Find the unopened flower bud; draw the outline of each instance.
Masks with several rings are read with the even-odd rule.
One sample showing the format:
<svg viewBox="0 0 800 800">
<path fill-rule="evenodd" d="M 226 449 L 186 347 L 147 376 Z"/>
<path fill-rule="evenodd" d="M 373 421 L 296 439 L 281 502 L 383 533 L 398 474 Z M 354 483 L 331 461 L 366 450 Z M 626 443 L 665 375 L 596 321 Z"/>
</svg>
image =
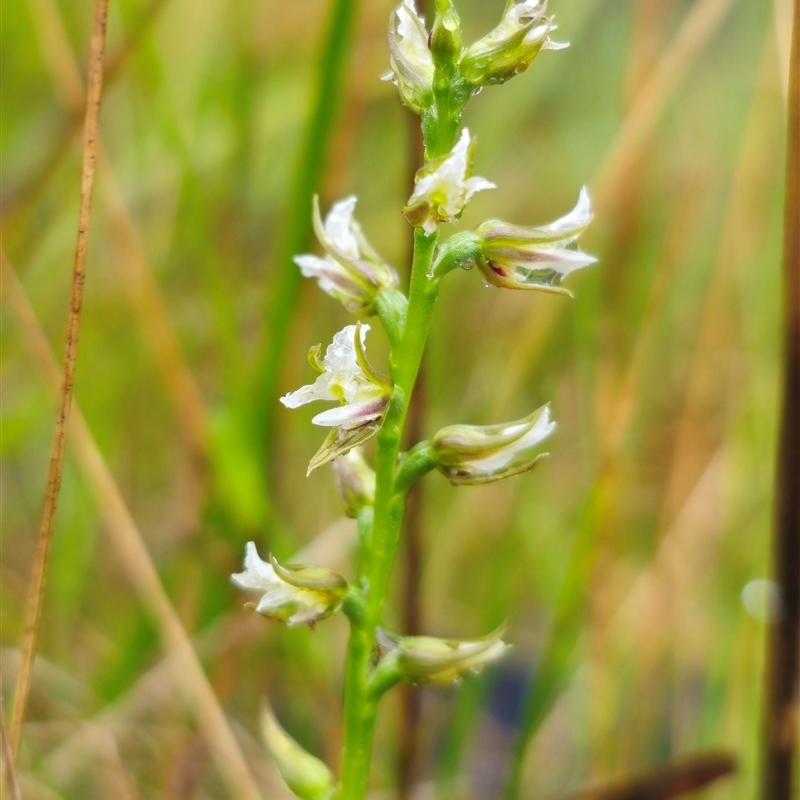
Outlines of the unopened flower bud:
<svg viewBox="0 0 800 800">
<path fill-rule="evenodd" d="M 376 476 L 364 459 L 360 448 L 354 448 L 346 454 L 335 459 L 332 463 L 337 479 L 339 493 L 343 501 L 346 515 L 355 519 L 363 508 L 374 504 Z"/>
<path fill-rule="evenodd" d="M 495 188 L 495 184 L 481 177 L 472 177 L 472 160 L 475 141 L 471 139 L 468 129 L 464 129 L 459 140 L 449 154 L 426 163 L 416 174 L 414 190 L 404 210 L 405 218 L 415 227 L 422 228 L 427 235 L 435 233 L 442 222 L 452 223 L 456 221 L 473 195 L 479 191 Z"/>
<path fill-rule="evenodd" d="M 547 3 L 539 0 L 524 0 L 518 3 L 511 0 L 498 26 L 484 37 L 467 49 L 460 65 L 461 74 L 476 87 L 502 83 L 525 71 L 542 49 L 563 49 L 569 45 L 551 41 L 548 36 L 555 28 L 550 19 L 545 17 Z"/>
<path fill-rule="evenodd" d="M 263 592 L 262 596 L 255 608 L 256 612 L 269 618 L 285 622 L 290 626 L 306 623 L 313 627 L 319 621 L 336 613 L 340 608 L 348 589 L 348 585 L 344 578 L 331 570 L 319 566 L 299 565 L 281 566 L 274 557 L 270 555 L 270 563 L 262 561 L 253 542 L 247 542 L 244 564 L 245 571 L 231 576 L 234 583 L 242 589 Z"/>
<path fill-rule="evenodd" d="M 532 289 L 571 294 L 560 286 L 562 279 L 571 272 L 596 262 L 596 258 L 580 251 L 577 241 L 592 219 L 588 193 L 584 187 L 573 211 L 549 225 L 538 227 L 515 226 L 498 220 L 486 221 L 476 228 L 481 256 L 477 263 L 487 283 L 503 288 Z"/>
<path fill-rule="evenodd" d="M 306 751 L 292 738 L 285 731 L 278 722 L 269 706 L 262 710 L 261 721 L 262 733 L 267 747 L 282 777 L 290 790 L 302 800 L 328 800 L 334 794 L 334 781 L 331 772 L 323 762 Z"/>
<path fill-rule="evenodd" d="M 378 292 L 383 288 L 395 288 L 398 284 L 398 277 L 394 269 L 381 258 L 367 241 L 353 215 L 357 200 L 353 195 L 334 204 L 323 223 L 320 213 L 318 197 L 314 196 L 313 219 L 315 232 L 326 253 L 323 257 L 307 254 L 297 256 L 294 260 L 304 276 L 316 278 L 321 289 L 341 302 L 347 310 L 356 315 L 367 315 L 375 313 L 374 304 Z"/>
<path fill-rule="evenodd" d="M 435 63 L 442 65 L 451 65 L 458 61 L 462 51 L 461 28 L 461 23 L 458 13 L 450 0 L 438 0 L 435 20 L 432 28 L 430 49 Z"/>
<path fill-rule="evenodd" d="M 541 452 L 539 445 L 554 431 L 556 424 L 550 421 L 550 409 L 546 404 L 526 417 L 515 422 L 485 426 L 453 425 L 440 430 L 431 440 L 431 455 L 438 469 L 454 484 L 483 484 L 524 473 L 532 469 L 545 454 Z"/>
<path fill-rule="evenodd" d="M 423 636 L 401 637 L 392 637 L 383 632 L 382 643 L 391 649 L 387 657 L 395 661 L 396 667 L 400 674 L 412 683 L 421 684 L 444 684 L 457 680 L 467 671 L 478 672 L 486 665 L 502 656 L 510 648 L 501 638 L 504 632 L 502 628 L 483 638 L 455 640 Z"/>
<path fill-rule="evenodd" d="M 382 79 L 392 81 L 398 88 L 401 101 L 415 113 L 420 114 L 431 103 L 434 73 L 434 62 L 428 46 L 428 34 L 423 21 L 416 12 L 413 0 L 404 0 L 392 15 L 389 28 L 390 61 L 391 71 Z"/>
</svg>

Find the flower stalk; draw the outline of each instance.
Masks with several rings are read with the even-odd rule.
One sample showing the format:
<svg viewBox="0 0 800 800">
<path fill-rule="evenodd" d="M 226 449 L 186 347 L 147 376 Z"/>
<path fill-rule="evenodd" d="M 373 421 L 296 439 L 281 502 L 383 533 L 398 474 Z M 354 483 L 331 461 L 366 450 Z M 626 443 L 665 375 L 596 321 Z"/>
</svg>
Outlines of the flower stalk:
<svg viewBox="0 0 800 800">
<path fill-rule="evenodd" d="M 460 21 L 452 0 L 437 0 L 430 35 L 412 0 L 404 0 L 392 15 L 389 29 L 391 78 L 406 106 L 421 117 L 425 160 L 403 212 L 415 231 L 408 297 L 399 289 L 395 272 L 373 249 L 354 218 L 355 197 L 335 203 L 324 220 L 314 205 L 315 230 L 324 255 L 304 254 L 295 260 L 299 270 L 356 317 L 377 315 L 389 339 L 388 377 L 373 368 L 366 355 L 365 337 L 369 327 L 358 322 L 337 333 L 322 357 L 320 345 L 310 350 L 310 361 L 320 374 L 314 382 L 280 399 L 290 409 L 315 401 L 339 402 L 311 420 L 332 430 L 309 466 L 309 472 L 333 461 L 346 514 L 357 519 L 361 550 L 355 579 L 349 581 L 322 567 L 261 562 L 251 543 L 244 572 L 233 577 L 239 587 L 264 593 L 256 609 L 263 615 L 292 624 L 315 623 L 341 611 L 351 623 L 344 680 L 344 741 L 338 787 L 329 786 L 328 774 L 315 757 L 298 751 L 296 743 L 275 724 L 268 725 L 274 752 L 283 753 L 287 782 L 303 800 L 363 800 L 368 790 L 375 727 L 380 697 L 402 679 L 414 683 L 453 682 L 502 656 L 508 648 L 499 630 L 481 639 L 440 639 L 427 636 L 401 637 L 382 629 L 382 617 L 401 533 L 407 493 L 412 486 L 435 467 L 456 484 L 484 483 L 528 472 L 542 456 L 538 445 L 556 429 L 546 405 L 521 420 L 498 425 L 445 427 L 429 442 L 412 443 L 407 453 L 401 453 L 407 418 L 443 277 L 458 267 L 504 270 L 504 280 L 493 281 L 499 288 L 550 288 L 570 271 L 593 261 L 576 249 L 575 241 L 591 217 L 587 198 L 583 195 L 576 211 L 546 228 L 524 228 L 495 221 L 439 244 L 442 225 L 455 225 L 474 193 L 495 185 L 472 174 L 475 143 L 461 123 L 466 102 L 483 86 L 503 82 L 527 69 L 540 50 L 558 49 L 547 37 L 553 26 L 539 0 L 509 1 L 499 27 L 470 48 L 462 45 Z M 374 473 L 355 449 L 370 437 L 376 441 Z M 305 780 L 305 763 L 313 780 Z"/>
</svg>

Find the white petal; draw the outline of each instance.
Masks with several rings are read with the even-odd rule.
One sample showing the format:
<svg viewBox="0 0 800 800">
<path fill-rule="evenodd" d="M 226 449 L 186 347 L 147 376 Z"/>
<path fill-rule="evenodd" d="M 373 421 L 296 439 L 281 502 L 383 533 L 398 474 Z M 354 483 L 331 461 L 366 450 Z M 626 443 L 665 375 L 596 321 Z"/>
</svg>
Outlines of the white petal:
<svg viewBox="0 0 800 800">
<path fill-rule="evenodd" d="M 324 226 L 327 233 L 342 252 L 349 257 L 356 259 L 360 257 L 358 243 L 352 232 L 353 215 L 357 201 L 356 197 L 352 195 L 340 201 L 332 206 L 326 218 Z"/>
<path fill-rule="evenodd" d="M 557 233 L 561 231 L 568 231 L 580 227 L 586 227 L 592 219 L 591 204 L 587 189 L 583 187 L 580 192 L 579 199 L 574 209 L 566 215 L 560 218 L 546 227 L 548 232 Z"/>
<path fill-rule="evenodd" d="M 250 590 L 269 591 L 280 585 L 280 581 L 276 575 L 271 565 L 260 558 L 254 542 L 247 542 L 244 564 L 245 571 L 231 576 L 232 581 L 241 588 Z"/>
<path fill-rule="evenodd" d="M 304 386 L 279 399 L 287 408 L 295 408 L 317 400 L 328 401 L 342 400 L 342 394 L 346 400 L 351 400 L 358 389 L 359 382 L 364 380 L 364 375 L 357 361 L 354 342 L 356 326 L 351 325 L 336 333 L 332 343 L 327 349 L 323 361 L 325 372 L 318 377 L 314 384 Z M 362 347 L 369 327 L 365 324 L 361 326 Z M 334 387 L 340 390 L 338 394 L 333 392 Z"/>
<path fill-rule="evenodd" d="M 309 254 L 305 254 L 294 257 L 294 262 L 300 269 L 303 276 L 309 278 L 317 278 L 323 273 L 330 269 L 332 264 L 337 263 L 328 257 L 321 258 L 317 256 Z"/>
<path fill-rule="evenodd" d="M 496 184 L 481 177 L 477 177 L 470 178 L 466 183 L 466 202 L 468 202 L 477 192 L 497 188 Z"/>
<path fill-rule="evenodd" d="M 361 370 L 358 365 L 355 350 L 355 341 L 356 325 L 349 325 L 335 334 L 332 342 L 327 349 L 323 361 L 325 368 L 332 373 L 360 374 Z M 364 346 L 366 333 L 371 328 L 364 323 L 361 327 L 361 342 Z"/>
<path fill-rule="evenodd" d="M 353 403 L 332 408 L 318 414 L 311 420 L 313 424 L 325 427 L 340 427 L 346 429 L 359 427 L 380 417 L 386 405 L 386 398 L 381 396 L 358 403 Z"/>
<path fill-rule="evenodd" d="M 317 378 L 314 384 L 304 386 L 299 389 L 280 398 L 280 402 L 287 408 L 296 408 L 311 402 L 319 400 L 326 401 L 334 401 L 338 399 L 331 391 L 332 375 L 326 371 Z"/>
<path fill-rule="evenodd" d="M 572 272 L 590 265 L 597 262 L 598 259 L 579 250 L 571 250 L 560 248 L 553 251 L 553 256 L 552 260 L 544 259 L 539 265 L 543 267 L 548 267 L 565 276 Z"/>
<path fill-rule="evenodd" d="M 403 4 L 399 6 L 396 12 L 398 19 L 397 32 L 400 38 L 397 45 L 403 58 L 410 64 L 423 72 L 433 74 L 434 67 L 432 57 L 428 47 L 426 30 L 423 22 L 416 11 L 413 0 L 404 0 Z"/>
</svg>

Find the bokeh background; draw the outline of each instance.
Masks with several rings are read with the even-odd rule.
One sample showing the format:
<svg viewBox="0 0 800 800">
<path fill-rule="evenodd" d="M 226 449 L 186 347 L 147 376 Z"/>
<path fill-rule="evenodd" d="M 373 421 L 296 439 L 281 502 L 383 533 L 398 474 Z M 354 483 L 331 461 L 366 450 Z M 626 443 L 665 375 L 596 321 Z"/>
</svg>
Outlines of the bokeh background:
<svg viewBox="0 0 800 800">
<path fill-rule="evenodd" d="M 550 400 L 559 426 L 549 457 L 530 475 L 484 487 L 455 489 L 435 473 L 422 482 L 420 609 L 422 631 L 443 636 L 479 636 L 507 619 L 512 653 L 501 665 L 454 688 L 422 691 L 412 779 L 398 779 L 398 763 L 408 763 L 406 705 L 397 690 L 383 702 L 372 785 L 387 798 L 404 782 L 406 796 L 486 799 L 499 797 L 524 730 L 523 799 L 552 798 L 634 774 L 679 756 L 725 747 L 739 758 L 739 772 L 702 795 L 721 799 L 753 798 L 757 786 L 764 640 L 769 614 L 768 562 L 780 349 L 779 277 L 785 105 L 791 10 L 787 0 L 552 0 L 564 52 L 543 52 L 527 73 L 472 99 L 465 122 L 478 137 L 476 172 L 499 185 L 475 198 L 460 224 L 463 230 L 491 216 L 525 224 L 549 222 L 572 208 L 582 185 L 589 185 L 597 215 L 582 244 L 600 263 L 568 279 L 575 298 L 483 288 L 476 272 L 452 274 L 444 284 L 426 362 L 424 435 L 455 422 L 480 424 L 515 419 Z M 259 703 L 268 696 L 289 732 L 335 767 L 338 761 L 345 619 L 291 630 L 249 614 L 227 576 L 239 568 L 245 542 L 352 574 L 353 522 L 343 519 L 329 468 L 305 478 L 306 465 L 324 433 L 308 424 L 314 410 L 288 411 L 259 393 L 257 380 L 272 340 L 283 275 L 296 268 L 279 255 L 291 224 L 293 183 L 329 11 L 325 0 L 113 0 L 110 8 L 106 85 L 75 395 L 88 427 L 73 426 L 55 532 L 40 646 L 19 766 L 26 798 L 236 798 L 224 748 L 235 741 L 264 797 L 288 797 L 259 741 Z M 54 422 L 48 347 L 61 359 L 79 200 L 81 107 L 93 3 L 27 0 L 2 6 L 2 180 L 4 256 L 2 326 L 2 675 L 5 698 L 11 698 Z M 324 206 L 350 192 L 359 195 L 358 217 L 373 245 L 406 276 L 411 232 L 401 215 L 414 153 L 412 125 L 385 73 L 390 2 L 361 0 L 347 62 L 345 86 L 319 188 Z M 309 381 L 306 350 L 350 322 L 342 308 L 308 282 L 295 296 L 275 388 L 281 394 Z M 502 0 L 458 0 L 467 42 L 494 26 Z M 405 550 L 386 623 L 403 627 Z M 384 335 L 373 325 L 369 348 L 376 365 L 386 357 Z"/>
</svg>

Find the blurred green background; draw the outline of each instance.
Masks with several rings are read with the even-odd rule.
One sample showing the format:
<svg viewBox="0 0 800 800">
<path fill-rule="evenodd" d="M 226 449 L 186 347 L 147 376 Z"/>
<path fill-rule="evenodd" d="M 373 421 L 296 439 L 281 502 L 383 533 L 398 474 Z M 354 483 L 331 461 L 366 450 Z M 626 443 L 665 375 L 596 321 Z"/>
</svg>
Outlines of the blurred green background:
<svg viewBox="0 0 800 800">
<path fill-rule="evenodd" d="M 576 298 L 486 289 L 475 272 L 453 274 L 444 283 L 427 358 L 425 436 L 455 422 L 482 424 L 515 419 L 550 400 L 559 428 L 548 459 L 529 475 L 489 486 L 454 489 L 435 473 L 423 481 L 421 609 L 424 633 L 477 637 L 506 619 L 513 652 L 502 665 L 453 689 L 423 692 L 412 789 L 416 797 L 494 798 L 501 792 L 519 725 L 529 728 L 521 797 L 551 798 L 708 748 L 727 747 L 740 758 L 740 772 L 702 795 L 722 799 L 753 798 L 757 786 L 764 615 L 754 580 L 767 578 L 779 365 L 779 274 L 790 3 L 735 0 L 552 0 L 564 52 L 543 52 L 528 72 L 471 100 L 465 122 L 478 137 L 475 172 L 499 184 L 471 202 L 460 228 L 497 216 L 521 224 L 547 223 L 571 209 L 583 184 L 591 190 L 597 216 L 581 243 L 600 263 L 568 279 Z M 257 402 L 259 370 L 272 340 L 282 274 L 297 268 L 278 256 L 290 222 L 292 185 L 329 12 L 325 0 L 114 0 L 110 7 L 106 85 L 75 396 L 152 560 L 121 546 L 124 521 L 71 435 L 56 526 L 39 652 L 19 766 L 25 798 L 234 798 L 219 762 L 213 727 L 198 714 L 193 681 L 177 669 L 146 572 L 154 564 L 264 797 L 287 796 L 258 740 L 258 703 L 267 695 L 290 733 L 334 766 L 338 763 L 345 619 L 292 631 L 249 614 L 228 576 L 239 569 L 245 541 L 352 574 L 353 524 L 342 517 L 330 469 L 305 477 L 306 464 L 325 434 L 309 424 L 314 409 L 288 412 L 273 397 Z M 93 3 L 26 0 L 2 6 L 2 177 L 4 270 L 2 321 L 2 639 L 4 695 L 11 698 L 54 422 L 54 398 L 36 336 L 43 333 L 61 360 L 79 199 L 81 103 Z M 409 115 L 386 82 L 388 1 L 361 0 L 346 63 L 345 86 L 318 186 L 324 208 L 349 192 L 359 195 L 358 217 L 372 244 L 406 276 L 411 232 L 402 216 L 414 150 Z M 295 300 L 276 384 L 279 395 L 310 381 L 306 350 L 350 322 L 341 307 L 306 281 Z M 396 691 L 383 704 L 372 785 L 387 797 L 395 792 L 402 708 Z M 496 24 L 503 0 L 458 0 L 467 42 Z M 386 623 L 400 629 L 404 557 Z M 384 334 L 373 324 L 369 352 L 377 365 L 386 357 Z"/>
</svg>

